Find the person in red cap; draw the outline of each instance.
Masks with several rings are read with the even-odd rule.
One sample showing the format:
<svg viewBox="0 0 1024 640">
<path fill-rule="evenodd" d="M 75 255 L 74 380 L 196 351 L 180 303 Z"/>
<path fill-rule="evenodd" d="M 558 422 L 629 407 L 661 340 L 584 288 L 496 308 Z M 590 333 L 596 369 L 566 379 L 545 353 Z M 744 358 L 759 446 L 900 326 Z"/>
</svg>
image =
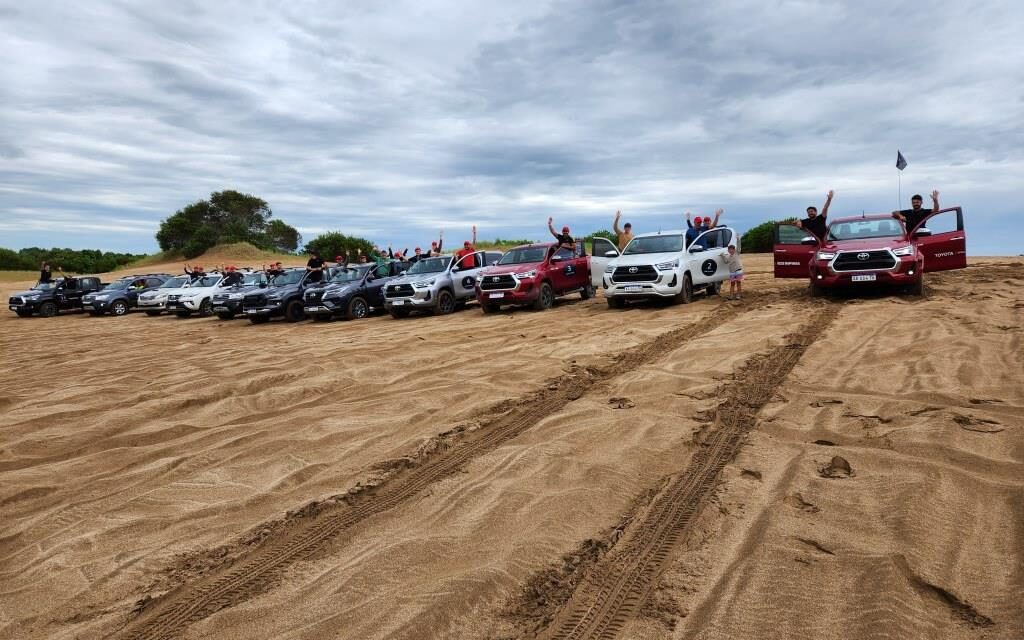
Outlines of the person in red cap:
<svg viewBox="0 0 1024 640">
<path fill-rule="evenodd" d="M 561 234 L 557 233 L 553 225 L 553 218 L 549 216 L 548 223 L 549 231 L 555 238 L 558 243 L 558 248 L 564 248 L 575 251 L 576 247 L 576 244 L 571 235 L 570 228 L 567 226 L 563 226 Z"/>
<path fill-rule="evenodd" d="M 417 262 L 425 257 L 422 253 L 422 249 L 418 246 L 414 248 L 414 255 L 407 260 L 412 264 Z"/>
<path fill-rule="evenodd" d="M 243 278 L 242 274 L 237 271 L 235 265 L 228 265 L 225 269 L 226 273 L 222 285 L 224 287 L 233 286 L 242 282 Z"/>
<path fill-rule="evenodd" d="M 459 269 L 471 269 L 476 267 L 475 252 L 476 254 L 475 244 L 477 240 L 477 228 L 475 224 L 472 227 L 472 241 L 465 241 L 463 248 L 455 253 L 455 258 L 456 262 L 461 260 L 461 264 L 455 267 Z"/>
<path fill-rule="evenodd" d="M 716 211 L 714 219 L 709 216 L 703 218 L 699 216 L 695 217 L 691 223 L 690 212 L 686 212 L 686 220 L 688 228 L 685 236 L 687 247 L 703 233 L 716 227 L 720 216 L 724 212 L 723 208 Z"/>
</svg>

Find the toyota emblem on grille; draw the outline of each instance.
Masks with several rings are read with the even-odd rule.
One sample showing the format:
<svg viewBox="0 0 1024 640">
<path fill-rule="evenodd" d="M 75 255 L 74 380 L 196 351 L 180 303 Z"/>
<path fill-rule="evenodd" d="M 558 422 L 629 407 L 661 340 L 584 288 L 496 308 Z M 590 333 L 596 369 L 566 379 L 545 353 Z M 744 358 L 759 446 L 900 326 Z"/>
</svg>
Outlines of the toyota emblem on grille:
<svg viewBox="0 0 1024 640">
<path fill-rule="evenodd" d="M 629 268 L 629 273 L 637 273 L 639 268 L 634 266 Z"/>
<path fill-rule="evenodd" d="M 870 254 L 866 252 L 862 252 L 857 254 L 857 256 L 858 260 L 865 261 L 869 259 L 870 255 Z"/>
<path fill-rule="evenodd" d="M 501 279 L 499 277 L 495 276 L 496 277 L 492 277 L 492 282 L 497 282 Z"/>
</svg>

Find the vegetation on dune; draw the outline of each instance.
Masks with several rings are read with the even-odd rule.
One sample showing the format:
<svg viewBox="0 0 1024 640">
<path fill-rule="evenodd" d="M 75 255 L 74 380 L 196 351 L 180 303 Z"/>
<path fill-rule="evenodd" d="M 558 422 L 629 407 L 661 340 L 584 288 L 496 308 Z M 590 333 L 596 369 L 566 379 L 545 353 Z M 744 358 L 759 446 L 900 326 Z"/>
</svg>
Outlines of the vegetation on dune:
<svg viewBox="0 0 1024 640">
<path fill-rule="evenodd" d="M 366 239 L 347 235 L 338 231 L 331 231 L 320 235 L 305 244 L 304 251 L 309 252 L 315 250 L 324 260 L 330 260 L 344 253 L 350 260 L 361 252 L 368 256 L 372 252 L 374 245 Z"/>
<path fill-rule="evenodd" d="M 748 230 L 741 235 L 742 241 L 741 248 L 743 253 L 764 253 L 773 251 L 774 233 L 774 228 L 777 221 L 766 221 Z"/>
<path fill-rule="evenodd" d="M 16 251 L 0 248 L 0 270 L 11 271 L 33 271 L 37 273 L 43 260 L 51 265 L 55 276 L 59 268 L 68 273 L 95 273 L 112 271 L 143 258 L 144 254 L 105 252 L 97 250 L 76 250 L 68 248 L 57 248 L 45 249 L 37 247 L 29 247 Z"/>
<path fill-rule="evenodd" d="M 255 196 L 230 190 L 211 193 L 209 200 L 199 200 L 184 207 L 162 222 L 156 236 L 160 248 L 165 252 L 179 253 L 186 259 L 195 258 L 215 246 L 223 244 L 245 242 L 261 249 L 282 252 L 291 252 L 296 250 L 301 242 L 301 236 L 296 229 L 279 220 L 271 220 L 273 214 L 267 202 Z"/>
</svg>

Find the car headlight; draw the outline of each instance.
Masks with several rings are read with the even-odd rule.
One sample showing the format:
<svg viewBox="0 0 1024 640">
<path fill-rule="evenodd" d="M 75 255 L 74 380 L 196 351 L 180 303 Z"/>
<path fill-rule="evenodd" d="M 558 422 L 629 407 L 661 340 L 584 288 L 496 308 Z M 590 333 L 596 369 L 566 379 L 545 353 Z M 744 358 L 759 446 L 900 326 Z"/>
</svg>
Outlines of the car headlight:
<svg viewBox="0 0 1024 640">
<path fill-rule="evenodd" d="M 432 280 L 421 281 L 413 283 L 413 287 L 418 288 L 429 288 L 435 284 L 436 279 L 430 279 Z"/>
<path fill-rule="evenodd" d="M 819 251 L 817 253 L 817 260 L 830 260 L 836 256 L 835 252 Z"/>
<path fill-rule="evenodd" d="M 672 261 L 660 263 L 655 265 L 655 268 L 660 271 L 672 270 L 679 267 L 679 260 L 677 259 Z"/>
<path fill-rule="evenodd" d="M 608 264 L 605 268 L 604 273 L 606 274 L 610 274 L 614 273 L 615 268 L 614 265 Z"/>
<path fill-rule="evenodd" d="M 915 249 L 913 245 L 908 245 L 906 246 L 897 248 L 892 251 L 895 256 L 909 256 L 914 255 Z"/>
<path fill-rule="evenodd" d="M 527 279 L 535 277 L 537 273 L 536 269 L 524 272 L 515 274 L 515 277 L 521 279 Z"/>
<path fill-rule="evenodd" d="M 268 296 L 267 298 L 267 302 L 273 304 L 281 302 L 281 298 L 280 297 L 272 296 Z"/>
<path fill-rule="evenodd" d="M 96 300 L 106 300 L 110 298 L 110 295 L 105 294 L 102 294 L 92 297 Z"/>
<path fill-rule="evenodd" d="M 33 300 L 38 300 L 40 296 L 38 294 L 36 295 L 32 295 L 24 296 L 24 300 L 30 300 L 35 301 Z"/>
</svg>

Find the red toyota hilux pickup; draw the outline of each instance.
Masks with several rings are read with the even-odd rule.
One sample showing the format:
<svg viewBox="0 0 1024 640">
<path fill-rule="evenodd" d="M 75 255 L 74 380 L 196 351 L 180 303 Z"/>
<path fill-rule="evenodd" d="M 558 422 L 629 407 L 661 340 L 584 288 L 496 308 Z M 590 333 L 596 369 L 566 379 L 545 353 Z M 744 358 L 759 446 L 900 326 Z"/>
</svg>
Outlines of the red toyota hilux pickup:
<svg viewBox="0 0 1024 640">
<path fill-rule="evenodd" d="M 915 228 L 907 230 L 902 221 L 889 214 L 877 214 L 833 219 L 829 225 L 824 238 L 820 239 L 792 223 L 778 223 L 775 230 L 774 247 L 774 274 L 776 278 L 809 278 L 811 295 L 819 295 L 831 289 L 858 287 L 872 284 L 896 286 L 918 295 L 923 293 L 924 273 L 962 268 L 966 268 L 966 238 L 961 207 L 953 207 L 932 213 L 921 220 Z"/>
<path fill-rule="evenodd" d="M 483 270 L 477 277 L 476 296 L 485 313 L 491 313 L 506 305 L 532 305 L 535 309 L 543 310 L 552 307 L 555 297 L 578 292 L 586 300 L 595 294 L 591 273 L 590 257 L 563 248 L 559 249 L 555 243 L 540 243 L 516 247 L 506 252 L 496 264 Z"/>
</svg>

